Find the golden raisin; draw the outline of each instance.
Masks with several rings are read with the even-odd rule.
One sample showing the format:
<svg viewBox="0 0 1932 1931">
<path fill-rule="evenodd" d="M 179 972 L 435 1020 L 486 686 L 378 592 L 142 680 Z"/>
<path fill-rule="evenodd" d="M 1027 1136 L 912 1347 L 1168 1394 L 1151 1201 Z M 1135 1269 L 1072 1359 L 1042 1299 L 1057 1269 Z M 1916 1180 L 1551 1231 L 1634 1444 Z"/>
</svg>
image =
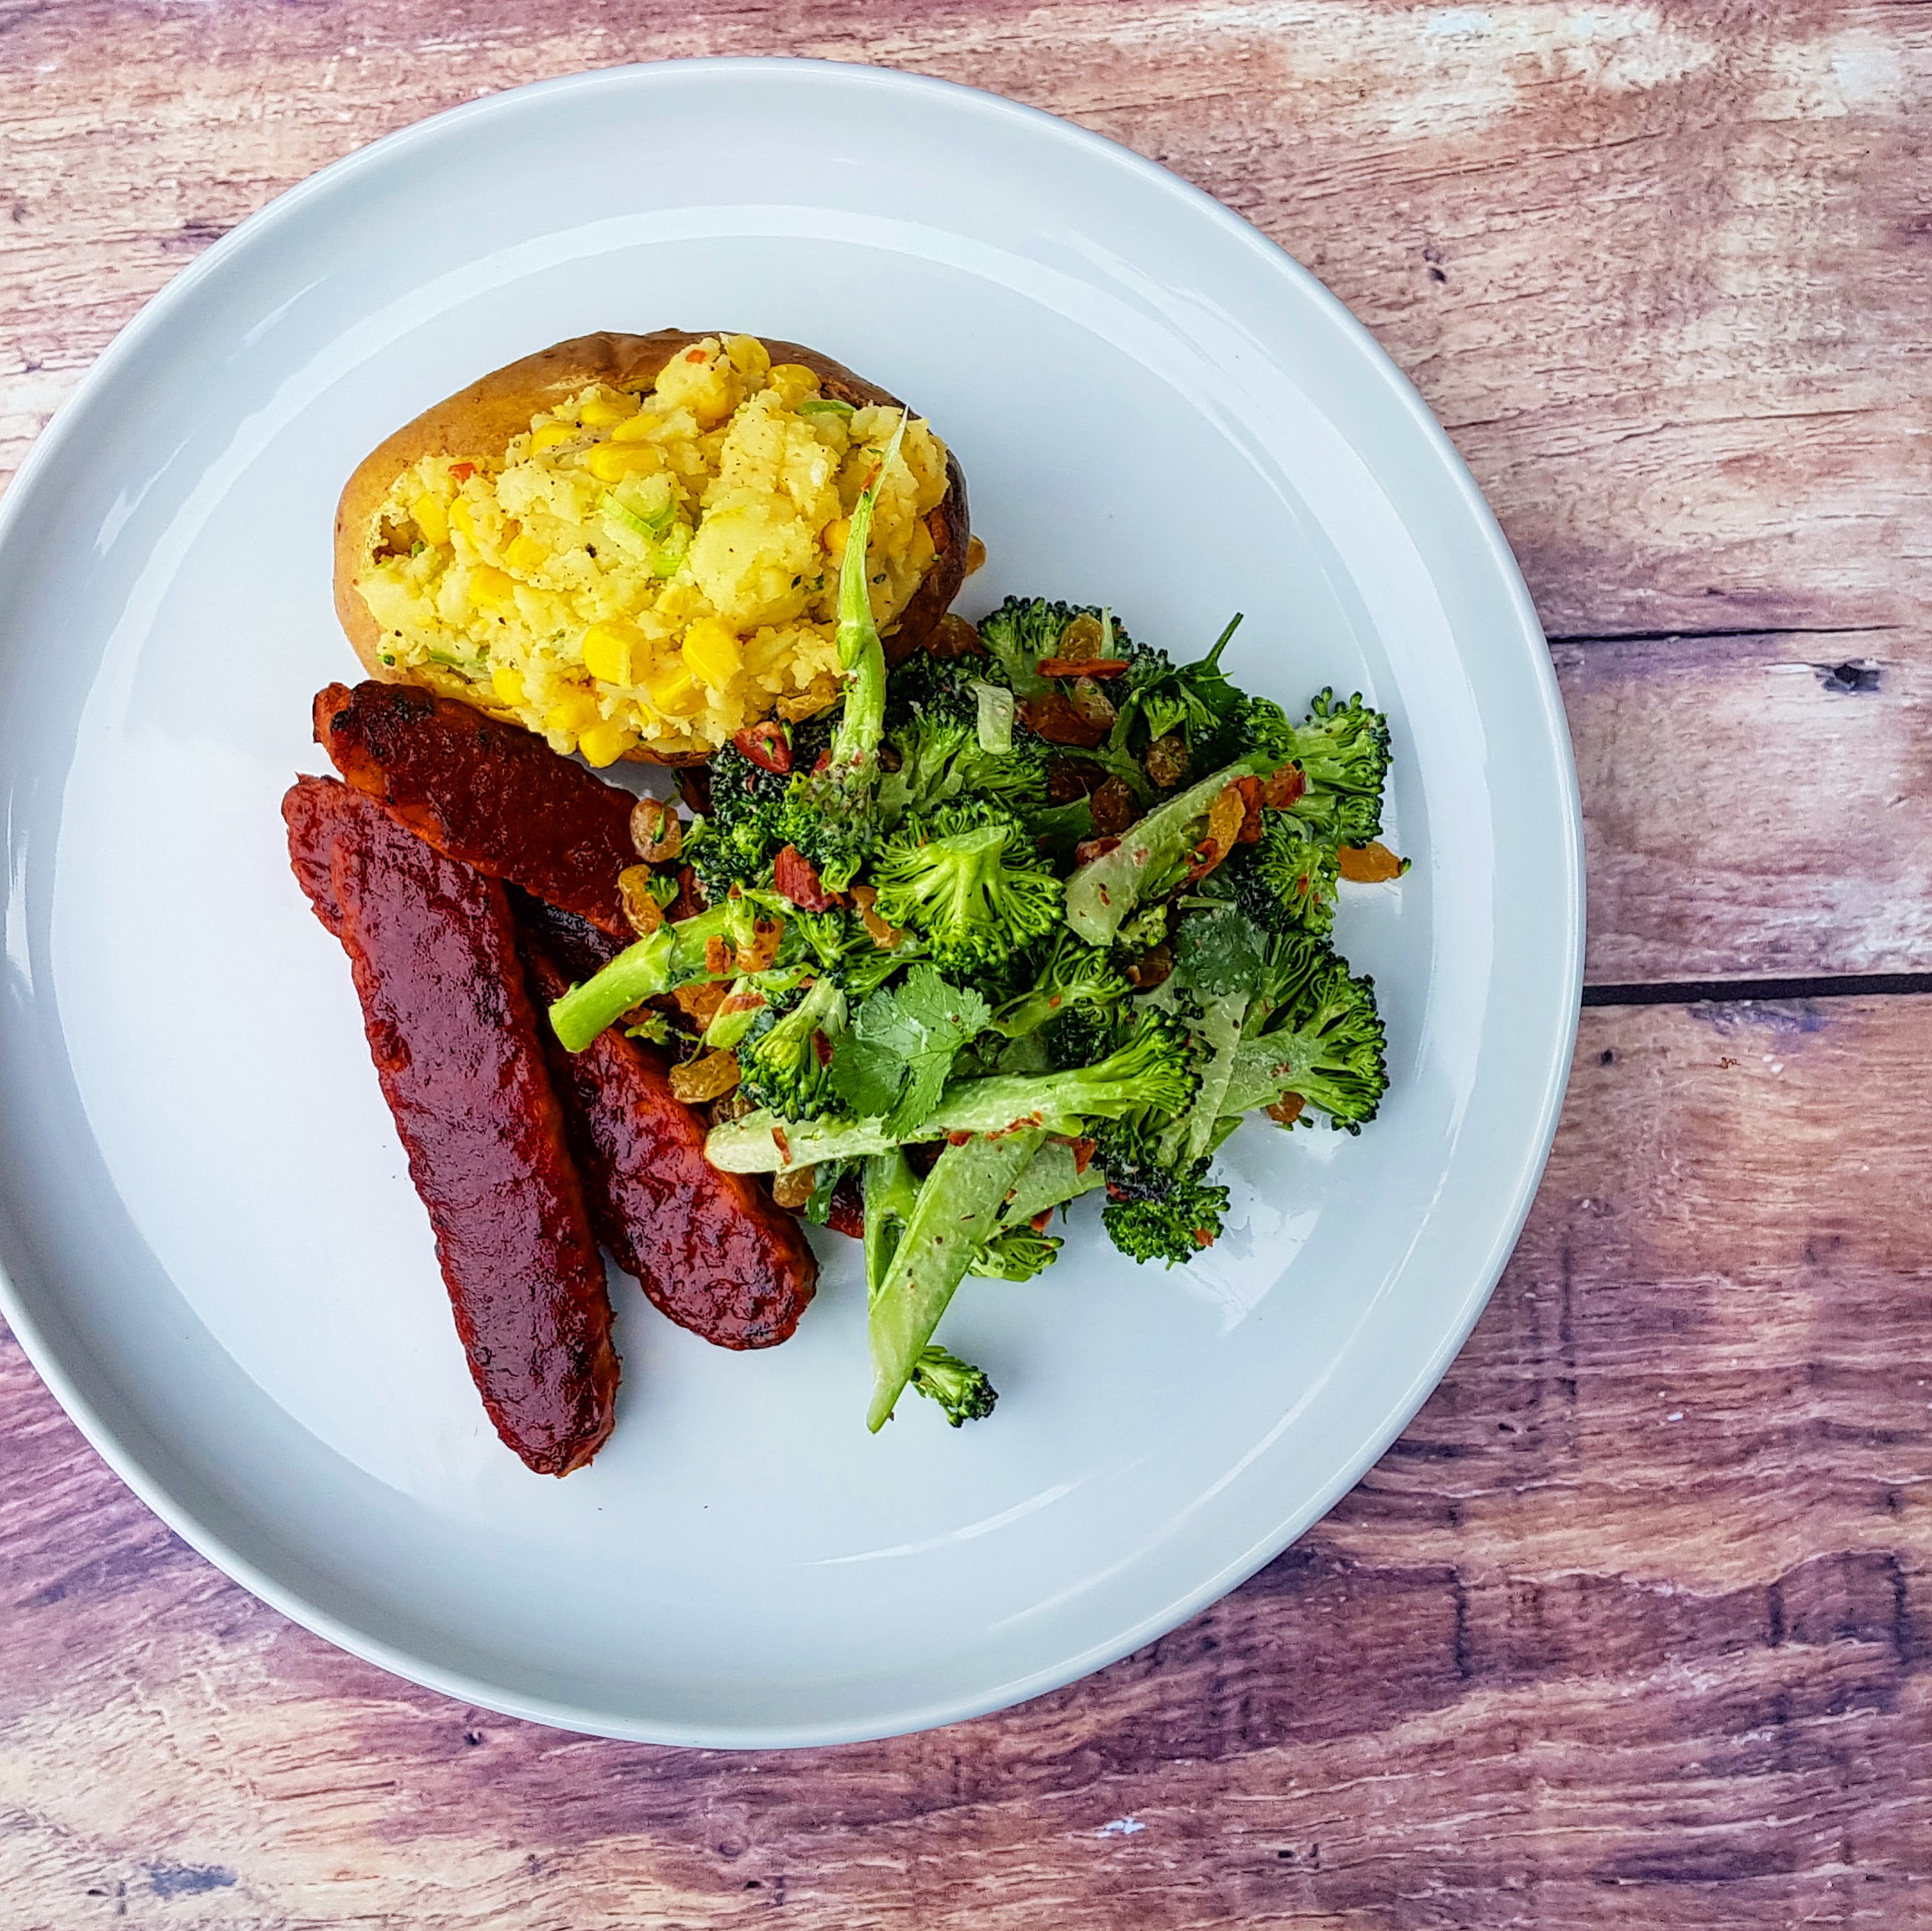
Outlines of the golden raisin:
<svg viewBox="0 0 1932 1931">
<path fill-rule="evenodd" d="M 1179 785 L 1188 774 L 1190 761 L 1187 746 L 1179 733 L 1170 731 L 1150 742 L 1144 758 L 1150 779 L 1158 786 L 1166 789 Z"/>
<path fill-rule="evenodd" d="M 619 875 L 620 898 L 625 916 L 640 937 L 648 937 L 664 923 L 664 910 L 650 889 L 652 875 L 650 866 L 642 864 L 624 869 Z"/>
<path fill-rule="evenodd" d="M 677 857 L 681 845 L 681 821 L 668 802 L 646 797 L 640 798 L 633 809 L 630 820 L 630 832 L 634 847 L 641 859 L 655 864 Z"/>
<path fill-rule="evenodd" d="M 815 1189 L 816 1182 L 815 1168 L 810 1164 L 786 1169 L 773 1175 L 772 1184 L 772 1198 L 778 1206 L 793 1210 L 802 1209 L 808 1203 Z"/>
<path fill-rule="evenodd" d="M 695 1104 L 716 1098 L 736 1087 L 741 1079 L 741 1069 L 734 1052 L 715 1051 L 671 1068 L 668 1080 L 674 1096 L 686 1104 Z"/>
<path fill-rule="evenodd" d="M 1390 881 L 1401 876 L 1404 869 L 1403 860 L 1377 840 L 1362 847 L 1341 847 L 1337 854 L 1338 869 L 1342 878 L 1354 883 L 1373 884 Z"/>
</svg>

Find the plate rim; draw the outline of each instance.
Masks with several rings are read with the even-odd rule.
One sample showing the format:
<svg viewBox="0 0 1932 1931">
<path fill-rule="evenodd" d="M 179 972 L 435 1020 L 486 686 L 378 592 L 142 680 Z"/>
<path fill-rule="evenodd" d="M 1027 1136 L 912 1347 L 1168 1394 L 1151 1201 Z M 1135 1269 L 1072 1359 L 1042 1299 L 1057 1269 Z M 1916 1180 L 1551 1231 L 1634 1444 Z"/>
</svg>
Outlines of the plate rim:
<svg viewBox="0 0 1932 1931">
<path fill-rule="evenodd" d="M 1485 543 L 1484 563 L 1506 594 L 1528 651 L 1542 723 L 1562 780 L 1562 975 L 1568 1015 L 1559 1028 L 1563 1051 L 1543 1075 L 1534 1124 L 1496 1241 L 1468 1270 L 1473 1289 L 1434 1352 L 1338 1474 L 1195 1586 L 1077 1653 L 969 1695 L 951 1695 L 854 1722 L 631 1723 L 564 1699 L 521 1694 L 395 1645 L 333 1614 L 241 1552 L 173 1495 L 78 1385 L 0 1263 L 0 1309 L 33 1369 L 91 1447 L 163 1525 L 236 1583 L 308 1632 L 387 1673 L 465 1704 L 559 1730 L 630 1742 L 728 1750 L 823 1747 L 911 1734 L 997 1712 L 1078 1681 L 1157 1639 L 1240 1587 L 1327 1515 L 1387 1450 L 1438 1385 L 1486 1307 L 1521 1236 L 1549 1159 L 1571 1072 L 1580 1012 L 1586 912 L 1583 819 L 1573 746 L 1548 644 L 1508 539 L 1460 452 L 1406 374 L 1336 294 L 1278 243 L 1212 196 L 1133 149 L 1062 116 L 966 84 L 890 66 L 788 56 L 745 55 L 619 64 L 533 81 L 458 104 L 376 138 L 301 179 L 250 214 L 150 297 L 86 369 L 34 441 L 0 501 L 0 553 L 3 552 L 42 475 L 62 459 L 86 401 L 131 359 L 212 272 L 340 183 L 461 126 L 525 112 L 533 102 L 560 94 L 786 74 L 967 100 L 980 112 L 1037 129 L 1106 160 L 1144 186 L 1180 198 L 1287 279 L 1353 343 L 1386 394 L 1430 445 Z"/>
</svg>

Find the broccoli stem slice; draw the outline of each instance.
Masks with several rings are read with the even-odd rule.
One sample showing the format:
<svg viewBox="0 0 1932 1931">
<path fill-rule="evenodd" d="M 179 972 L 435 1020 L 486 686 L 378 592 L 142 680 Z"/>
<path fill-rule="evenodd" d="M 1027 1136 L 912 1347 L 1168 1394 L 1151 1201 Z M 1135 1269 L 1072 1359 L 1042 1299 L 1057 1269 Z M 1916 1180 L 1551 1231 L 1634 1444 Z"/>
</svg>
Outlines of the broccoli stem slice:
<svg viewBox="0 0 1932 1931">
<path fill-rule="evenodd" d="M 694 980 L 736 976 L 735 966 L 719 974 L 708 971 L 706 962 L 707 944 L 714 936 L 739 941 L 750 935 L 750 910 L 727 900 L 682 921 L 664 926 L 626 950 L 589 979 L 575 986 L 550 1006 L 549 1018 L 558 1039 L 572 1052 L 584 1052 L 606 1027 L 639 1003 Z"/>
<path fill-rule="evenodd" d="M 869 1157 L 897 1145 L 929 1142 L 959 1134 L 1009 1134 L 1037 1129 L 1073 1136 L 1087 1118 L 1117 1118 L 1146 1108 L 1178 1113 L 1192 1098 L 1192 1079 L 1178 1067 L 1158 1063 L 1159 1044 L 1136 1038 L 1099 1066 L 1042 1075 L 1000 1075 L 957 1082 L 932 1112 L 907 1133 L 890 1133 L 880 1120 L 826 1119 L 796 1123 L 762 1111 L 715 1127 L 706 1141 L 706 1155 L 714 1167 L 727 1172 L 771 1172 L 828 1159 Z"/>
<path fill-rule="evenodd" d="M 947 1147 L 926 1177 L 880 1286 L 869 1305 L 867 1327 L 874 1376 L 866 1425 L 875 1434 L 890 1418 L 976 1251 L 996 1232 L 1001 1204 L 1045 1140 L 1043 1130 L 1037 1129 L 995 1138 L 978 1137 Z"/>
<path fill-rule="evenodd" d="M 886 670 L 882 643 L 871 607 L 868 560 L 869 540 L 877 497 L 889 466 L 899 452 L 909 420 L 904 411 L 881 461 L 854 508 L 841 568 L 836 639 L 839 660 L 847 678 L 842 718 L 831 748 L 829 770 L 841 777 L 869 772 L 883 735 L 886 690 Z"/>
<path fill-rule="evenodd" d="M 1002 1230 L 1025 1225 L 1043 1213 L 1104 1185 L 1104 1176 L 1098 1162 L 1090 1160 L 1081 1171 L 1073 1147 L 1062 1139 L 1049 1139 L 1020 1176 L 1001 1213 Z"/>
<path fill-rule="evenodd" d="M 866 1159 L 862 1171 L 864 1208 L 864 1248 L 869 1304 L 876 1298 L 919 1195 L 919 1181 L 903 1151 L 896 1147 Z"/>
<path fill-rule="evenodd" d="M 1267 775 L 1287 761 L 1261 750 L 1244 756 L 1177 795 L 1133 823 L 1115 847 L 1077 869 L 1066 887 L 1065 915 L 1067 923 L 1081 939 L 1097 945 L 1111 945 L 1121 925 L 1139 905 L 1148 879 L 1170 874 L 1190 845 L 1192 827 L 1229 784 L 1242 777 Z"/>
</svg>

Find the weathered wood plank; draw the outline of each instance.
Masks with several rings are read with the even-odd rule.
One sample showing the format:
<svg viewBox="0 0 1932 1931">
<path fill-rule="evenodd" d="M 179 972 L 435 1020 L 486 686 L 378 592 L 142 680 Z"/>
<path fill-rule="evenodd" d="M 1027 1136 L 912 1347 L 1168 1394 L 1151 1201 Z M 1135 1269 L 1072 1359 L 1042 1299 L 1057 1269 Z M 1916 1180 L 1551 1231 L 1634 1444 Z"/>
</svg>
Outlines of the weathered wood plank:
<svg viewBox="0 0 1932 1931">
<path fill-rule="evenodd" d="M 1932 81 L 1932 28 L 1922 8 L 1902 3 L 1567 7 L 1546 0 L 1476 8 L 1162 0 L 1127 9 L 1090 0 L 828 10 L 793 0 L 631 18 L 580 0 L 484 0 L 431 22 L 364 0 L 298 8 L 82 1 L 7 10 L 6 71 L 31 82 L 0 96 L 6 281 L 0 288 L 0 464 L 10 467 L 54 403 L 135 306 L 209 241 L 288 184 L 370 138 L 482 91 L 622 59 L 782 51 L 906 65 L 1036 102 L 1135 145 L 1225 199 L 1318 270 L 1381 337 L 1451 428 L 1501 514 L 1552 634 L 1922 622 L 1932 596 L 1932 487 L 1922 456 L 1932 405 L 1924 325 L 1930 158 L 1913 126 Z"/>
<path fill-rule="evenodd" d="M 22 1924 L 167 1926 L 742 1927 L 782 1910 L 800 1926 L 959 1928 L 1297 1925 L 1324 1928 L 1909 1925 L 1932 1918 L 1932 1268 L 1921 1067 L 1932 1051 L 1932 1000 L 1838 1000 L 1801 1005 L 1589 1011 L 1557 1151 L 1517 1261 L 1445 1385 L 1354 1496 L 1252 1583 L 1158 1644 L 1095 1678 L 1008 1714 L 892 1744 L 742 1757 L 610 1745 L 508 1723 L 399 1685 L 283 1624 L 173 1543 L 81 1446 L 9 1344 L 1 1345 L 0 1894 Z"/>
<path fill-rule="evenodd" d="M 1584 805 L 1589 926 L 1586 979 L 1595 985 L 1926 971 L 1932 966 L 1932 633 L 1903 629 L 1884 634 L 1833 633 L 1557 645 L 1554 655 L 1570 721 Z"/>
</svg>

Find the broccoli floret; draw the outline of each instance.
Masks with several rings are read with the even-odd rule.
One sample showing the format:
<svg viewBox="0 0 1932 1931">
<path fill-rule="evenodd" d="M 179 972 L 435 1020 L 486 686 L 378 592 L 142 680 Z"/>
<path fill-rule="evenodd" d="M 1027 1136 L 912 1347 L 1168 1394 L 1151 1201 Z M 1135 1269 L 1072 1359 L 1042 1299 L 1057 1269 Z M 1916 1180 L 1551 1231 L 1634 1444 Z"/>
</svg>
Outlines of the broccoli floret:
<svg viewBox="0 0 1932 1931">
<path fill-rule="evenodd" d="M 721 899 L 734 883 L 756 879 L 785 840 L 777 834 L 778 817 L 793 779 L 788 773 L 768 772 L 728 744 L 715 753 L 710 763 L 711 807 L 684 840 L 682 852 L 711 899 Z"/>
<path fill-rule="evenodd" d="M 1055 1017 L 1044 1029 L 1043 1037 L 1050 1059 L 1056 1067 L 1068 1070 L 1099 1064 L 1119 1047 L 1125 1022 L 1119 1008 L 1088 1005 L 1074 1007 Z"/>
<path fill-rule="evenodd" d="M 1278 940 L 1269 966 L 1270 983 L 1257 1017 L 1245 1028 L 1222 1111 L 1232 1117 L 1297 1095 L 1350 1134 L 1374 1118 L 1387 1085 L 1385 1033 L 1375 1002 L 1372 980 L 1351 976 L 1345 962 L 1318 939 L 1290 935 Z"/>
<path fill-rule="evenodd" d="M 1117 1249 L 1137 1262 L 1161 1259 L 1169 1267 L 1188 1262 L 1220 1236 L 1229 1203 L 1228 1190 L 1201 1179 L 1209 1162 L 1204 1159 L 1188 1174 L 1172 1176 L 1166 1191 L 1157 1197 L 1111 1200 L 1103 1210 L 1103 1224 Z"/>
<path fill-rule="evenodd" d="M 742 1093 L 757 1106 L 789 1121 L 809 1120 L 833 1109 L 839 1102 L 828 1079 L 833 1042 L 844 1027 L 846 996 L 829 976 L 816 980 L 809 988 L 773 1000 L 762 1011 L 737 1049 Z"/>
<path fill-rule="evenodd" d="M 1024 966 L 1030 990 L 996 1014 L 994 1026 L 1008 1038 L 1021 1038 L 1080 1009 L 1102 1007 L 1117 1010 L 1131 990 L 1104 948 L 1088 945 L 1063 926 Z M 1057 1064 L 1071 1063 L 1055 1055 Z"/>
<path fill-rule="evenodd" d="M 1060 915 L 1063 889 L 1034 848 L 1018 818 L 995 808 L 959 803 L 910 818 L 878 848 L 872 872 L 878 917 L 922 935 L 931 957 L 944 970 L 971 972 L 1002 967 L 1017 950 L 1053 930 Z"/>
<path fill-rule="evenodd" d="M 1262 837 L 1256 844 L 1237 847 L 1203 885 L 1203 894 L 1229 901 L 1263 931 L 1277 934 L 1301 932 L 1326 936 L 1333 929 L 1340 876 L 1335 847 L 1290 813 L 1270 809 L 1262 813 Z"/>
<path fill-rule="evenodd" d="M 956 1357 L 935 1343 L 922 1349 L 911 1372 L 910 1385 L 916 1392 L 939 1402 L 950 1424 L 956 1428 L 966 1421 L 984 1419 L 991 1414 L 998 1395 L 983 1371 Z"/>
<path fill-rule="evenodd" d="M 876 845 L 879 827 L 879 813 L 869 786 L 859 789 L 829 769 L 805 774 L 794 780 L 772 821 L 773 853 L 789 843 L 813 865 L 827 892 L 843 892 L 868 862 Z"/>
<path fill-rule="evenodd" d="M 1053 1262 L 1063 1243 L 1059 1238 L 1036 1231 L 1030 1225 L 1014 1228 L 991 1239 L 976 1257 L 968 1271 L 975 1276 L 1017 1282 L 1034 1277 Z"/>
<path fill-rule="evenodd" d="M 1364 846 L 1380 834 L 1382 793 L 1391 758 L 1390 732 L 1384 715 L 1364 706 L 1358 694 L 1343 703 L 1328 689 L 1313 699 L 1307 721 L 1294 730 L 1294 752 L 1307 779 L 1307 790 L 1290 808 L 1293 815 L 1313 827 L 1318 836 L 1336 845 Z"/>
<path fill-rule="evenodd" d="M 1058 600 L 1011 597 L 976 625 L 980 639 L 1006 680 L 1020 698 L 1041 696 L 1053 688 L 1053 680 L 1042 676 L 1036 667 L 1042 660 L 1065 656 L 1136 659 L 1149 654 L 1164 668 L 1165 658 L 1139 650 L 1123 627 L 1099 606 L 1078 606 Z M 1083 617 L 1094 627 L 1090 634 L 1078 633 L 1070 643 L 1066 639 L 1069 628 Z"/>
<path fill-rule="evenodd" d="M 889 683 L 887 741 L 900 768 L 883 772 L 879 788 L 879 804 L 890 821 L 908 809 L 917 813 L 966 795 L 991 800 L 1025 814 L 1045 804 L 1048 747 L 1042 738 L 1015 719 L 1012 695 L 990 658 L 939 659 L 920 652 L 894 673 Z"/>
</svg>

